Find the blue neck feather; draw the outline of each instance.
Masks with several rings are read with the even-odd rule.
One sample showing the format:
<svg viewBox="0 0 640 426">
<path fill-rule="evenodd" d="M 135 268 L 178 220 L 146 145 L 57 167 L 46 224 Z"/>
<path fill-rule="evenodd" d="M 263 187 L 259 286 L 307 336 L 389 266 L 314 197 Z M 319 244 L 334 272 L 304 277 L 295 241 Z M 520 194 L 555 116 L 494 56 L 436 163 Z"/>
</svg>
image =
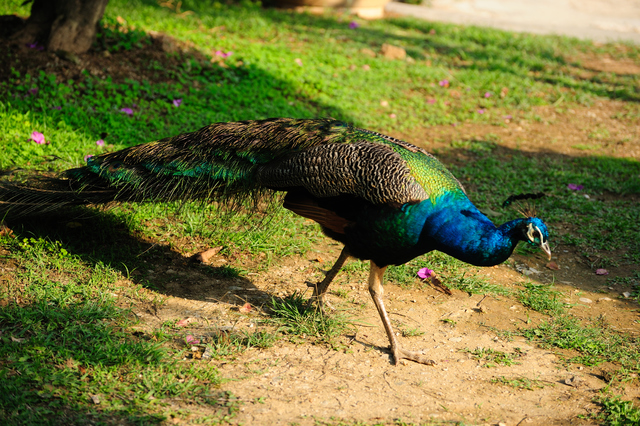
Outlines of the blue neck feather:
<svg viewBox="0 0 640 426">
<path fill-rule="evenodd" d="M 523 218 L 514 220 L 497 227 L 462 194 L 453 194 L 440 197 L 433 204 L 429 199 L 422 202 L 431 204 L 430 208 L 426 209 L 423 223 L 428 223 L 420 237 L 421 243 L 433 249 L 441 251 L 468 263 L 479 266 L 492 266 L 503 262 L 510 256 L 518 242 L 524 238 L 523 228 L 529 219 Z"/>
</svg>

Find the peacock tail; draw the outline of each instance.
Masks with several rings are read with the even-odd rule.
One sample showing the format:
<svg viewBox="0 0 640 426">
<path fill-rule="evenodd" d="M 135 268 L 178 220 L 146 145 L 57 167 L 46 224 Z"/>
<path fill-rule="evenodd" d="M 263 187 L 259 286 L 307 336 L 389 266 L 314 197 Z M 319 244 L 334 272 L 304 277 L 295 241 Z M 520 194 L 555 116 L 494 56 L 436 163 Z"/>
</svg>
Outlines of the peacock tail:
<svg viewBox="0 0 640 426">
<path fill-rule="evenodd" d="M 302 120 L 276 119 L 212 124 L 194 132 L 135 146 L 116 152 L 89 158 L 86 166 L 65 171 L 61 180 L 41 180 L 36 186 L 42 191 L 77 191 L 77 197 L 69 203 L 102 203 L 110 201 L 161 201 L 201 199 L 210 200 L 261 193 L 270 190 L 283 191 L 302 186 L 316 197 L 329 197 L 348 193 L 376 204 L 391 203 L 397 205 L 440 196 L 448 191 L 463 191 L 461 185 L 439 161 L 422 149 L 402 141 L 329 119 Z M 22 195 L 35 200 L 42 196 L 41 192 Z M 56 203 L 56 194 L 50 194 L 45 203 Z M 0 198 L 7 202 L 7 191 Z"/>
</svg>

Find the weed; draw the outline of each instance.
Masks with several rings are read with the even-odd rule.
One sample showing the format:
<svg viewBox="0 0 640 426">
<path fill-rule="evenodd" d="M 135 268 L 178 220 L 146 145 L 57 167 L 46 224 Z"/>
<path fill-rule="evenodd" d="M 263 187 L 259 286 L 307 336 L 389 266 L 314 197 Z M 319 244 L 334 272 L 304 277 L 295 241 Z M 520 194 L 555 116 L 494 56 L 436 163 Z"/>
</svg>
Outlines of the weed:
<svg viewBox="0 0 640 426">
<path fill-rule="evenodd" d="M 484 362 L 483 366 L 489 368 L 498 365 L 510 366 L 514 364 L 520 364 L 514 360 L 526 354 L 518 348 L 516 348 L 513 354 L 511 354 L 489 348 L 477 348 L 473 350 L 466 348 L 459 351 L 464 353 L 468 353 L 476 360 Z"/>
<path fill-rule="evenodd" d="M 499 377 L 492 379 L 491 382 L 501 384 L 515 388 L 520 389 L 533 390 L 537 388 L 543 388 L 546 386 L 553 386 L 553 384 L 545 381 L 534 379 L 530 379 L 523 377 L 508 378 L 504 376 L 499 376 Z"/>
<path fill-rule="evenodd" d="M 349 320 L 338 314 L 326 315 L 322 310 L 315 306 L 310 306 L 309 301 L 299 293 L 295 293 L 282 299 L 271 298 L 271 313 L 275 323 L 279 325 L 281 330 L 288 334 L 305 338 L 313 338 L 323 342 L 332 343 L 334 339 L 343 334 L 350 325 Z"/>
<path fill-rule="evenodd" d="M 601 412 L 590 417 L 602 421 L 609 426 L 631 426 L 640 424 L 640 408 L 636 407 L 631 401 L 625 401 L 620 399 L 620 397 L 614 397 L 602 396 L 594 401 L 601 405 Z"/>
<path fill-rule="evenodd" d="M 563 293 L 552 289 L 552 285 L 540 284 L 530 282 L 524 283 L 524 289 L 518 292 L 518 300 L 526 307 L 539 312 L 551 315 L 559 315 L 565 312 L 564 303 L 558 300 L 558 297 Z"/>
<path fill-rule="evenodd" d="M 615 362 L 627 368 L 637 369 L 640 361 L 640 352 L 638 344 L 638 339 L 615 332 L 608 326 L 602 317 L 590 321 L 588 325 L 581 324 L 577 318 L 567 315 L 562 315 L 545 322 L 534 328 L 523 330 L 522 334 L 530 340 L 536 340 L 545 347 L 555 347 L 574 350 L 578 352 L 577 356 L 567 357 L 567 361 L 583 364 L 589 366 L 597 365 L 603 362 Z"/>
</svg>

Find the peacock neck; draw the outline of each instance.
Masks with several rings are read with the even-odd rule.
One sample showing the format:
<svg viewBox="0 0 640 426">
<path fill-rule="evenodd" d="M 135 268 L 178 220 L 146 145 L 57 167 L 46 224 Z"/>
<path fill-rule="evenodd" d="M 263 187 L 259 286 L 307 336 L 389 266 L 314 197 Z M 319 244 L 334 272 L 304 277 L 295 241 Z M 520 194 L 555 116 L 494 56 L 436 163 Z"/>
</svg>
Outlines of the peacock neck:
<svg viewBox="0 0 640 426">
<path fill-rule="evenodd" d="M 424 229 L 427 238 L 425 243 L 464 262 L 479 266 L 492 266 L 503 262 L 510 256 L 518 242 L 522 239 L 522 228 L 527 219 L 517 219 L 503 224 L 497 227 L 464 196 L 453 200 L 437 200 L 441 202 L 437 209 L 429 216 L 428 225 Z M 455 204 L 456 209 L 444 205 L 448 202 Z"/>
</svg>

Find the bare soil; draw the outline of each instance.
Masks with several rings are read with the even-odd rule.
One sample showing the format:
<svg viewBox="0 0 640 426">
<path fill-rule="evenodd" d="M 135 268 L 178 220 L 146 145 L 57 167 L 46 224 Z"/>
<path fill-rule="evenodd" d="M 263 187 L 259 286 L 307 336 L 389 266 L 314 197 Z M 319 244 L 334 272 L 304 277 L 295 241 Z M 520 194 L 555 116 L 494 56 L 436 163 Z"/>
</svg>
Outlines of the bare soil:
<svg viewBox="0 0 640 426">
<path fill-rule="evenodd" d="M 398 338 L 405 348 L 424 352 L 437 363 L 432 367 L 407 362 L 394 366 L 387 347 L 388 341 L 366 287 L 366 273 L 351 279 L 339 278 L 330 289 L 348 292 L 346 299 L 332 292 L 328 297 L 334 306 L 357 321 L 352 330 L 330 345 L 305 336 L 280 339 L 270 348 L 249 350 L 222 360 L 200 358 L 197 362 L 212 364 L 227 381 L 221 386 L 243 401 L 233 423 L 275 425 L 353 422 L 391 424 L 398 419 L 406 422 L 457 421 L 472 424 L 539 425 L 587 425 L 595 422 L 578 417 L 595 411 L 594 397 L 606 386 L 614 364 L 586 367 L 562 361 L 572 353 L 554 349 L 544 349 L 518 336 L 509 337 L 496 331 L 517 331 L 550 318 L 528 310 L 513 298 L 469 294 L 454 290 L 450 297 L 431 287 L 409 290 L 387 284 L 385 300 L 396 329 L 420 328 L 424 335 Z M 246 278 L 216 279 L 188 261 L 188 256 L 209 247 L 198 247 L 170 264 L 150 265 L 162 288 L 156 295 L 162 304 L 142 304 L 133 308 L 142 329 L 150 329 L 166 321 L 190 319 L 183 332 L 204 340 L 228 326 L 238 330 L 263 329 L 261 307 L 273 296 L 282 296 L 298 291 L 311 295 L 305 283 L 321 278 L 319 257 L 326 261 L 338 256 L 341 247 L 328 240 L 309 253 L 284 259 L 264 272 L 249 273 Z M 601 100 L 591 107 L 574 107 L 559 115 L 554 108 L 538 108 L 539 121 L 505 120 L 504 126 L 469 124 L 425 128 L 397 136 L 432 150 L 447 146 L 453 141 L 497 136 L 500 148 L 495 155 L 508 155 L 509 149 L 517 149 L 533 156 L 577 156 L 597 154 L 617 157 L 640 158 L 640 122 L 626 117 L 627 107 L 621 102 Z M 571 307 L 570 312 L 580 318 L 604 317 L 614 329 L 637 335 L 640 316 L 637 303 L 622 296 L 630 287 L 605 285 L 607 278 L 629 276 L 640 266 L 630 265 L 609 268 L 610 276 L 596 276 L 587 259 L 570 247 L 556 246 L 553 258 L 561 270 L 548 270 L 544 256 L 514 256 L 515 263 L 540 271 L 527 277 L 506 265 L 480 269 L 478 273 L 509 289 L 526 281 L 554 283 Z M 59 74 L 61 79 L 80 75 L 81 68 L 96 68 L 95 75 L 109 67 L 114 78 L 140 76 L 140 62 L 165 56 L 145 51 L 162 47 L 159 41 L 142 52 L 119 53 L 108 59 L 96 52 L 82 56 L 79 63 L 68 62 L 49 54 L 49 62 L 29 49 L 11 49 L 12 66 L 35 73 L 39 69 Z M 512 366 L 487 366 L 463 350 L 486 348 L 520 355 Z M 628 74 L 640 72 L 637 65 L 594 57 L 588 59 L 591 69 Z M 259 259 L 230 259 L 217 255 L 210 260 L 210 265 L 232 265 L 258 271 Z M 538 384 L 531 389 L 520 389 L 493 382 L 500 378 L 526 378 Z M 640 390 L 637 379 L 613 390 L 625 398 L 638 401 Z M 208 413 L 207 408 L 175 400 L 175 408 L 187 407 L 194 413 L 190 421 Z M 602 126 L 609 130 L 608 137 L 596 140 L 587 136 Z M 440 158 L 447 164 L 466 160 L 461 153 Z M 10 67 L 0 66 L 1 79 L 10 74 Z M 248 302 L 254 308 L 248 313 L 239 309 Z M 594 150 L 584 150 L 585 143 L 594 145 Z M 198 349 L 194 351 L 194 358 L 202 356 Z M 161 80 L 164 76 L 144 75 Z"/>
</svg>

